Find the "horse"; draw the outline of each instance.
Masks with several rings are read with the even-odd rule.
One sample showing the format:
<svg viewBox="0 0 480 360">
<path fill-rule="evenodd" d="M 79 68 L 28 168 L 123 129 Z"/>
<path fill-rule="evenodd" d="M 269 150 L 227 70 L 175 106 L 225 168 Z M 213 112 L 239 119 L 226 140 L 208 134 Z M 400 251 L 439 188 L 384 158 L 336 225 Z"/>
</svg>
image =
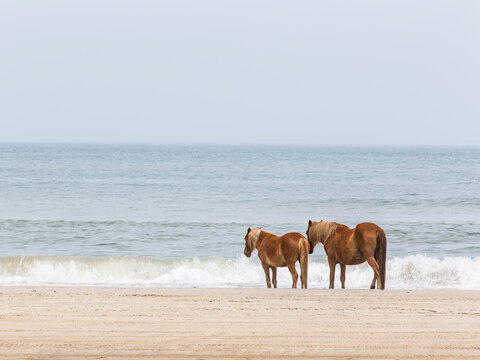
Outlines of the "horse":
<svg viewBox="0 0 480 360">
<path fill-rule="evenodd" d="M 312 254 L 315 246 L 319 243 L 323 244 L 328 260 L 330 271 L 330 279 L 329 288 L 333 290 L 334 286 L 335 267 L 338 262 L 341 267 L 341 275 L 340 277 L 343 290 L 345 287 L 345 279 L 346 265 L 356 265 L 367 261 L 374 271 L 374 277 L 369 289 L 375 289 L 375 283 L 377 284 L 377 288 L 382 290 L 385 288 L 386 256 L 387 240 L 384 230 L 375 224 L 371 223 L 363 223 L 359 224 L 353 229 L 339 223 L 322 221 L 316 222 L 309 220 L 308 227 L 306 234 L 310 247 L 310 254 Z"/>
<path fill-rule="evenodd" d="M 277 267 L 283 267 L 287 266 L 292 276 L 293 281 L 292 288 L 297 288 L 297 283 L 298 275 L 294 265 L 299 260 L 301 271 L 301 287 L 307 289 L 308 265 L 309 243 L 305 237 L 299 233 L 295 232 L 291 232 L 280 236 L 273 234 L 259 228 L 248 228 L 245 238 L 245 246 L 244 253 L 246 257 L 250 257 L 253 251 L 257 249 L 259 258 L 265 273 L 267 288 L 271 288 L 270 275 L 269 269 L 272 269 L 273 288 L 277 288 Z"/>
</svg>

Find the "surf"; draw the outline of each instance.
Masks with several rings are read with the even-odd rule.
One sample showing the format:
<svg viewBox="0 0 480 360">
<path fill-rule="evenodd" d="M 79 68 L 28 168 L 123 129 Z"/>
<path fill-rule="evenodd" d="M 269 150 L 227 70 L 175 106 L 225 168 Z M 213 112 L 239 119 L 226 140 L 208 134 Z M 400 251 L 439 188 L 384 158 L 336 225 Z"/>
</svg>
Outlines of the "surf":
<svg viewBox="0 0 480 360">
<path fill-rule="evenodd" d="M 224 257 L 163 259 L 141 256 L 77 257 L 72 256 L 9 256 L 0 258 L 0 285 L 7 286 L 139 286 L 166 287 L 204 287 L 227 288 L 264 287 L 264 275 L 257 258 L 225 258 Z M 387 262 L 387 279 L 388 289 L 480 289 L 480 257 L 451 257 L 437 258 L 420 255 L 389 258 Z M 311 259 L 309 265 L 309 287 L 313 289 L 327 289 L 329 281 L 328 263 L 323 259 Z M 349 288 L 358 289 L 367 287 L 371 280 L 371 269 L 366 264 L 347 268 L 348 274 L 347 283 Z M 288 270 L 278 269 L 278 287 L 289 288 L 291 280 Z"/>
</svg>

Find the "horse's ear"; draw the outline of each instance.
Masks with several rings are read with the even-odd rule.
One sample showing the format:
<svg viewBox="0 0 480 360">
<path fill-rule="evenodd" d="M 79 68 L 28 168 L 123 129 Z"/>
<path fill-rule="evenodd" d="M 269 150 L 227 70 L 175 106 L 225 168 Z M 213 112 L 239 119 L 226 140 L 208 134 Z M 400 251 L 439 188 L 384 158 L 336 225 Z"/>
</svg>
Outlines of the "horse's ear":
<svg viewBox="0 0 480 360">
<path fill-rule="evenodd" d="M 309 229 L 310 228 L 312 224 L 312 220 L 309 220 L 308 225 Z"/>
<path fill-rule="evenodd" d="M 251 228 L 248 228 L 247 235 L 251 230 Z"/>
</svg>

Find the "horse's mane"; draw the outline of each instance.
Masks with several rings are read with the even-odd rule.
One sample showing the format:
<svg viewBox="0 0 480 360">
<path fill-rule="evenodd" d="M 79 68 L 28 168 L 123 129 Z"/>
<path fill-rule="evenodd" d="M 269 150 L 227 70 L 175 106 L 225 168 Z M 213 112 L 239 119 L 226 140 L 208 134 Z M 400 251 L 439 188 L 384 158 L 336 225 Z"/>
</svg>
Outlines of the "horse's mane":
<svg viewBox="0 0 480 360">
<path fill-rule="evenodd" d="M 249 247 L 252 251 L 255 250 L 257 242 L 260 236 L 262 229 L 258 228 L 251 228 L 247 235 L 247 238 Z"/>
<path fill-rule="evenodd" d="M 333 234 L 339 225 L 341 225 L 336 222 L 328 222 L 323 221 L 319 222 L 313 222 L 308 231 L 309 231 L 309 236 L 314 246 L 320 242 L 324 243 L 324 241 L 328 240 Z"/>
</svg>

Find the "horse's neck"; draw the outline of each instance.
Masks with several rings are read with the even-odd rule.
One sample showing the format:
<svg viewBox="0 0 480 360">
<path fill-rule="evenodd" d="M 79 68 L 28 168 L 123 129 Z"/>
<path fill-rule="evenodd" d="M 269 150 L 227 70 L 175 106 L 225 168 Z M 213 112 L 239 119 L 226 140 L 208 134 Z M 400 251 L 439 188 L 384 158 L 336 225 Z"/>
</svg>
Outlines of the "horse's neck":
<svg viewBox="0 0 480 360">
<path fill-rule="evenodd" d="M 325 246 L 323 247 L 328 247 L 332 242 L 334 238 L 337 231 L 345 229 L 345 228 L 347 229 L 349 228 L 344 225 L 340 224 L 336 224 L 335 229 L 329 234 L 325 238 L 321 239 L 321 243 Z"/>
<path fill-rule="evenodd" d="M 263 230 L 261 230 L 258 237 L 256 244 L 256 248 L 258 249 L 261 245 L 264 239 L 270 236 L 275 235 L 273 234 Z"/>
<path fill-rule="evenodd" d="M 338 224 L 334 231 L 332 232 L 328 238 L 324 239 L 323 245 L 326 247 L 330 246 L 335 240 L 335 235 L 338 233 L 336 232 L 341 232 L 346 230 L 350 230 L 350 228 L 345 225 L 341 224 Z"/>
</svg>

